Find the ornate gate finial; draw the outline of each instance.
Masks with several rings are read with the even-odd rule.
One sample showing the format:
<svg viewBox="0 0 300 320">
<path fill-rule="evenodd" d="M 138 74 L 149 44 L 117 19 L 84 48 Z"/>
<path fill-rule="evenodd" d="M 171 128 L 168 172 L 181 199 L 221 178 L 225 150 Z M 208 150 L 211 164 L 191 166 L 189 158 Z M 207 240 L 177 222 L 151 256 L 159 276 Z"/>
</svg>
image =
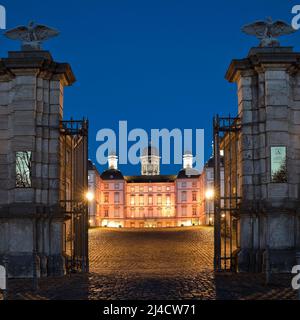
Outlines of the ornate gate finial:
<svg viewBox="0 0 300 320">
<path fill-rule="evenodd" d="M 283 35 L 293 34 L 296 30 L 292 28 L 292 26 L 285 22 L 280 20 L 273 22 L 272 18 L 270 17 L 263 21 L 258 21 L 243 27 L 242 30 L 245 34 L 256 36 L 260 41 L 260 47 L 279 47 L 280 45 L 279 41 L 277 38 Z"/>
<path fill-rule="evenodd" d="M 47 40 L 60 34 L 58 30 L 42 25 L 38 25 L 31 21 L 28 26 L 20 26 L 5 32 L 5 36 L 10 39 L 14 40 L 18 40 L 22 42 L 22 50 L 31 51 L 42 50 L 41 46 L 42 42 Z"/>
</svg>

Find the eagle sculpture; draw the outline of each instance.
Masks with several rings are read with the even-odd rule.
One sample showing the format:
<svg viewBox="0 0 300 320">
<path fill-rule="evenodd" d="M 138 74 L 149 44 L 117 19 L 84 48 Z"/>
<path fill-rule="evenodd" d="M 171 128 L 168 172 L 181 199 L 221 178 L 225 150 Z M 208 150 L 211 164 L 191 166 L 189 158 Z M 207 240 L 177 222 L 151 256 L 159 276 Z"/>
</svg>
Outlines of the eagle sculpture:
<svg viewBox="0 0 300 320">
<path fill-rule="evenodd" d="M 22 42 L 22 50 L 41 50 L 41 46 L 42 42 L 59 35 L 58 31 L 52 28 L 42 25 L 35 24 L 34 22 L 30 22 L 28 26 L 20 26 L 5 32 L 5 36 L 10 39 L 14 40 L 18 40 Z"/>
<path fill-rule="evenodd" d="M 256 36 L 260 41 L 260 47 L 276 47 L 280 46 L 279 40 L 277 38 L 283 35 L 293 34 L 296 30 L 292 28 L 292 26 L 285 22 L 280 20 L 273 22 L 272 18 L 269 18 L 265 21 L 258 21 L 243 27 L 242 30 L 245 34 Z"/>
</svg>

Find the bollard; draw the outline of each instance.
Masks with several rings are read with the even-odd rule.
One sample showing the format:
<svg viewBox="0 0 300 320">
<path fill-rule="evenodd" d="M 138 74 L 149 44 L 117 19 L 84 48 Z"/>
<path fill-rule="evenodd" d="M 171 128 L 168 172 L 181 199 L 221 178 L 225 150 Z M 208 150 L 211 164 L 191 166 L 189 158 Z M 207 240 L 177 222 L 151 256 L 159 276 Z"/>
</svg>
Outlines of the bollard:
<svg viewBox="0 0 300 320">
<path fill-rule="evenodd" d="M 298 266 L 300 266 L 300 252 L 297 252 L 296 255 L 296 261 Z M 298 290 L 298 300 L 300 300 L 300 287 Z"/>
</svg>

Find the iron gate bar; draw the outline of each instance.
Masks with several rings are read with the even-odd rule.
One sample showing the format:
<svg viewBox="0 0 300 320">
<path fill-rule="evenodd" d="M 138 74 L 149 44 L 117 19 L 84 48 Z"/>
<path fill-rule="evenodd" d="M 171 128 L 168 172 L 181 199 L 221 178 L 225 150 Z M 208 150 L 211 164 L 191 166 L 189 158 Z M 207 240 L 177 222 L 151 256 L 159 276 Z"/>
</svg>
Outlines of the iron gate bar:
<svg viewBox="0 0 300 320">
<path fill-rule="evenodd" d="M 65 234 L 65 240 L 69 245 L 68 259 L 67 264 L 67 271 L 75 270 L 85 272 L 89 272 L 88 245 L 88 209 L 87 202 L 84 196 L 88 188 L 88 120 L 75 120 L 71 119 L 70 121 L 61 121 L 60 128 L 61 136 L 65 137 L 63 140 L 64 164 L 63 169 L 65 170 L 64 175 L 64 199 L 61 199 L 61 207 L 64 209 L 65 219 L 69 224 L 69 234 Z M 67 180 L 69 180 L 69 190 L 67 190 Z M 66 154 L 69 152 L 69 160 Z"/>
</svg>

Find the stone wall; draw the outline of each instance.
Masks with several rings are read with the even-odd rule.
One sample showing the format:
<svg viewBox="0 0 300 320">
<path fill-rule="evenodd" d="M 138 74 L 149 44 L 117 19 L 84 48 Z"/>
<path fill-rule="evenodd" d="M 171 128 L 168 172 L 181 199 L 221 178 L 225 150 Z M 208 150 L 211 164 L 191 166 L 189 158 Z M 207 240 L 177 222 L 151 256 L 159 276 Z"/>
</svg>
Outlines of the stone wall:
<svg viewBox="0 0 300 320">
<path fill-rule="evenodd" d="M 32 277 L 35 270 L 38 275 L 64 274 L 64 260 L 62 247 L 63 227 L 63 215 L 60 211 L 59 203 L 60 199 L 60 122 L 63 116 L 63 86 L 72 84 L 75 80 L 69 65 L 54 62 L 49 52 L 40 51 L 28 52 L 10 52 L 8 58 L 0 59 L 0 263 L 4 256 L 8 256 L 9 276 L 14 277 Z M 16 152 L 28 151 L 32 152 L 31 171 L 31 187 L 23 188 L 16 188 Z"/>
<path fill-rule="evenodd" d="M 238 257 L 240 271 L 262 271 L 265 267 L 265 257 L 267 248 L 270 254 L 272 271 L 290 271 L 292 266 L 295 262 L 295 251 L 300 245 L 299 201 L 300 171 L 300 123 L 299 119 L 300 107 L 300 80 L 300 54 L 293 52 L 292 48 L 278 47 L 280 48 L 253 48 L 246 59 L 232 61 L 226 76 L 229 81 L 237 83 L 238 93 L 238 112 L 242 122 L 241 139 L 241 157 L 240 161 L 242 198 L 240 217 L 241 237 L 240 235 L 241 248 Z M 287 158 L 287 180 L 280 183 L 274 183 L 271 176 L 271 148 L 279 146 L 286 146 Z"/>
</svg>

